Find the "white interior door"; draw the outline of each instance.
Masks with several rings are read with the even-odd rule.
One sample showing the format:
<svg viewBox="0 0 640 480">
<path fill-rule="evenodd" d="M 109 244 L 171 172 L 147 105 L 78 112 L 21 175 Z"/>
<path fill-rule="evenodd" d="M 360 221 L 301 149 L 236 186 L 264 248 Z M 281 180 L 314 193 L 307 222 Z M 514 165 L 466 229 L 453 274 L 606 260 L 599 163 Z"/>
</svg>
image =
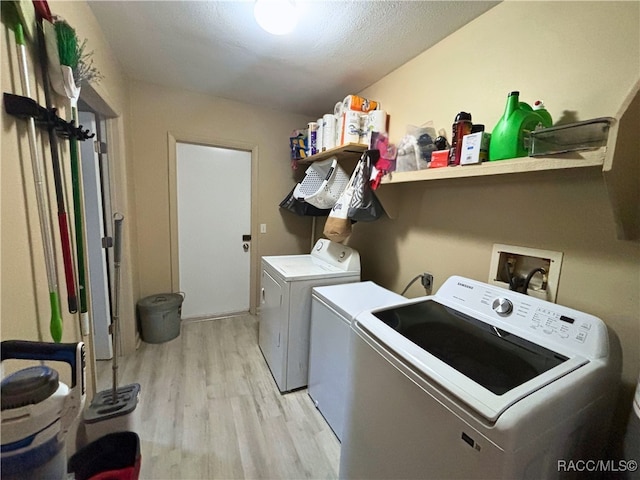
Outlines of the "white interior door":
<svg viewBox="0 0 640 480">
<path fill-rule="evenodd" d="M 85 227 L 86 235 L 85 256 L 87 260 L 87 267 L 88 283 L 90 290 L 90 309 L 94 339 L 95 356 L 99 361 L 112 358 L 112 343 L 109 328 L 111 321 L 107 254 L 106 250 L 102 245 L 102 239 L 110 235 L 105 230 L 105 213 L 110 222 L 110 203 L 108 195 L 108 171 L 101 167 L 101 159 L 95 148 L 94 140 L 98 141 L 102 136 L 98 134 L 97 139 L 79 142 L 81 158 L 85 216 Z M 99 126 L 93 113 L 80 111 L 79 116 L 79 122 L 84 128 L 97 133 Z M 106 158 L 103 158 L 103 166 L 106 165 Z"/>
<path fill-rule="evenodd" d="M 186 297 L 181 311 L 183 318 L 197 318 L 249 311 L 250 303 L 251 187 L 251 152 L 177 142 L 176 147 L 176 164 L 179 270 L 179 284 Z"/>
</svg>

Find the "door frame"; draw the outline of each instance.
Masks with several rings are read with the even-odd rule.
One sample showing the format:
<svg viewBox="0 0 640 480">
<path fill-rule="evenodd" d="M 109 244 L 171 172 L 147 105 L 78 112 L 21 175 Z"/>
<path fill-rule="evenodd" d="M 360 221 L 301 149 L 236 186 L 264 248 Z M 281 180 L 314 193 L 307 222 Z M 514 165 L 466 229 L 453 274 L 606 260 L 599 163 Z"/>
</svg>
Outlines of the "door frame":
<svg viewBox="0 0 640 480">
<path fill-rule="evenodd" d="M 88 313 L 92 329 L 94 353 L 97 360 L 108 360 L 113 358 L 113 344 L 112 333 L 108 333 L 113 319 L 114 286 L 113 255 L 110 247 L 104 246 L 104 239 L 113 237 L 111 222 L 113 214 L 111 188 L 112 183 L 109 163 L 108 130 L 107 119 L 83 101 L 78 110 L 78 118 L 80 122 L 83 114 L 87 114 L 93 117 L 91 122 L 95 122 L 94 139 L 90 142 L 84 142 L 79 147 L 82 169 L 84 212 L 84 221 L 86 282 L 88 305 Z M 101 291 L 95 289 L 95 276 L 100 277 L 104 275 L 106 290 L 106 296 L 103 303 L 106 308 L 106 324 L 98 323 L 100 315 L 96 316 L 95 308 L 99 306 L 98 297 L 102 297 Z M 87 166 L 86 161 L 94 164 L 95 172 L 98 176 L 96 184 L 96 192 L 100 198 L 88 198 L 84 181 L 90 181 L 86 176 L 88 172 L 83 169 Z M 94 235 L 98 232 L 100 238 L 103 242 L 99 249 L 101 258 L 98 262 L 94 256 L 97 252 L 95 246 L 91 247 L 89 240 L 90 233 Z M 102 350 L 99 359 L 97 344 L 107 343 L 106 351 Z M 89 203 L 94 207 L 99 207 L 98 219 L 93 215 Z M 100 233 L 91 228 L 95 226 L 96 220 L 100 220 Z M 101 143 L 108 148 L 103 152 L 100 148 L 96 148 L 96 143 Z M 91 150 L 92 159 L 84 159 L 86 150 Z M 85 123 L 88 128 L 93 126 Z"/>
<path fill-rule="evenodd" d="M 259 245 L 259 238 L 256 220 L 258 216 L 257 188 L 258 182 L 258 145 L 246 142 L 212 137 L 205 137 L 189 133 L 175 132 L 168 132 L 169 172 L 169 211 L 171 284 L 172 290 L 177 293 L 180 289 L 179 280 L 179 251 L 177 175 L 177 143 L 186 143 L 218 148 L 244 151 L 251 153 L 251 192 L 250 225 L 251 242 L 250 257 L 250 285 L 249 312 L 255 315 L 257 311 L 257 297 L 258 279 L 257 272 Z"/>
</svg>

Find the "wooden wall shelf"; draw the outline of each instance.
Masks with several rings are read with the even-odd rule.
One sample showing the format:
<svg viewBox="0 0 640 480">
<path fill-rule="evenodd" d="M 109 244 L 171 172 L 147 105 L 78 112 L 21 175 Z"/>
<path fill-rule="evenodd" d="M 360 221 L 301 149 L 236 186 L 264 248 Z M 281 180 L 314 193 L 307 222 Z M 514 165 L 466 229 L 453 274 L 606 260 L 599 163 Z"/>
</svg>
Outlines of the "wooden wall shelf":
<svg viewBox="0 0 640 480">
<path fill-rule="evenodd" d="M 616 235 L 619 240 L 640 240 L 640 134 L 640 81 L 637 81 L 618 111 L 610 128 L 606 146 L 597 149 L 573 152 L 534 158 L 529 157 L 491 162 L 474 165 L 428 169 L 406 172 L 392 172 L 383 179 L 382 184 L 377 193 L 384 206 L 387 213 L 391 218 L 396 218 L 398 212 L 397 207 L 398 188 L 385 187 L 389 185 L 420 181 L 429 181 L 470 177 L 481 177 L 494 175 L 517 174 L 564 169 L 597 168 L 602 173 L 616 225 Z"/>
<path fill-rule="evenodd" d="M 606 146 L 591 150 L 587 150 L 540 157 L 527 157 L 489 162 L 476 165 L 437 168 L 403 172 L 392 172 L 383 178 L 381 186 L 376 192 L 390 218 L 396 218 L 398 213 L 397 205 L 400 189 L 387 186 L 411 182 L 419 182 L 472 177 L 483 177 L 496 175 L 525 174 L 533 172 L 589 168 L 597 168 L 602 173 L 616 224 L 617 238 L 621 240 L 640 240 L 640 133 L 640 81 L 637 81 L 615 116 L 615 122 L 611 125 Z M 349 143 L 297 161 L 302 164 L 307 164 L 333 157 L 342 162 L 357 160 L 368 147 L 366 144 Z"/>
<path fill-rule="evenodd" d="M 297 160 L 299 164 L 310 164 L 314 162 L 323 160 L 334 157 L 339 161 L 359 159 L 363 151 L 368 150 L 368 144 L 353 143 L 349 143 L 336 147 L 332 148 L 306 158 Z"/>
<path fill-rule="evenodd" d="M 383 178 L 382 184 L 389 184 L 419 181 L 424 181 L 471 177 L 523 173 L 549 170 L 566 169 L 603 166 L 606 152 L 606 146 L 595 150 L 555 155 L 551 157 L 527 157 L 489 162 L 476 165 L 472 165 L 426 169 L 414 171 L 392 172 Z"/>
</svg>

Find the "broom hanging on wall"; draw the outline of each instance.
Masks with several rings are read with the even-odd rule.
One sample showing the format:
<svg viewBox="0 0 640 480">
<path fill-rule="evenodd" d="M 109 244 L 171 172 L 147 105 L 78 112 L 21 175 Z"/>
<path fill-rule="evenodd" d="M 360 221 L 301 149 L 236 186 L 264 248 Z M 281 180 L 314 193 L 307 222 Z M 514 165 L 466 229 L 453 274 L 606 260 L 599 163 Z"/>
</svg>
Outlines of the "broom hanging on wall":
<svg viewBox="0 0 640 480">
<path fill-rule="evenodd" d="M 90 59 L 92 53 L 85 53 L 86 40 L 79 45 L 75 30 L 65 21 L 56 17 L 53 24 L 53 31 L 49 25 L 44 31 L 48 46 L 47 50 L 50 67 L 49 72 L 54 89 L 69 99 L 71 114 L 71 119 L 76 127 L 78 126 L 78 110 L 77 105 L 83 81 L 98 80 L 100 76 Z M 86 290 L 86 275 L 84 231 L 83 222 L 84 210 L 82 188 L 82 179 L 78 145 L 78 140 L 73 136 L 69 138 L 74 210 L 74 220 L 76 235 L 76 253 L 77 257 L 81 321 L 82 335 L 89 335 L 89 321 Z M 57 48 L 53 48 L 54 41 Z"/>
<path fill-rule="evenodd" d="M 76 283 L 67 214 L 65 206 L 64 190 L 60 160 L 58 138 L 54 126 L 50 122 L 48 132 L 57 206 L 58 219 L 62 250 L 65 278 L 67 288 L 68 306 L 68 311 L 73 314 L 78 312 L 78 301 L 76 293 Z M 47 56 L 45 48 L 45 44 L 43 24 L 50 18 L 50 14 L 46 8 L 47 19 L 38 9 L 38 22 L 36 22 L 36 11 L 32 2 L 18 1 L 16 4 L 22 17 L 30 19 L 29 23 L 36 26 L 37 35 L 38 58 L 40 63 L 44 96 L 47 109 L 52 110 L 51 89 L 47 69 Z M 41 8 L 43 4 L 38 4 Z"/>
<path fill-rule="evenodd" d="M 81 178 L 78 151 L 77 139 L 70 137 L 69 143 L 71 162 L 72 187 L 74 211 L 74 220 L 76 236 L 76 253 L 78 269 L 79 296 L 80 300 L 81 330 L 83 335 L 89 335 L 89 324 L 86 291 L 86 274 L 84 250 L 84 238 L 83 217 L 84 211 L 82 199 Z M 58 53 L 64 80 L 65 92 L 70 101 L 72 120 L 77 127 L 77 103 L 80 93 L 80 88 L 76 84 L 71 70 L 73 66 L 77 66 L 76 43 L 69 45 L 70 41 L 60 37 L 58 33 L 57 21 L 54 25 L 56 33 Z M 75 31 L 72 36 L 75 40 Z"/>
</svg>

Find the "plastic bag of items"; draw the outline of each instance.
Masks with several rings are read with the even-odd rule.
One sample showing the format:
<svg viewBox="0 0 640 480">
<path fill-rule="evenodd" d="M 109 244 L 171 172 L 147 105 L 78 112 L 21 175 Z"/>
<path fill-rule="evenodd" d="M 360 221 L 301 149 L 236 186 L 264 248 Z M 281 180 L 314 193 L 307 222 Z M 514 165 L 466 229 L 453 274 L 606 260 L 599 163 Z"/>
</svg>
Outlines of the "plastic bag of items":
<svg viewBox="0 0 640 480">
<path fill-rule="evenodd" d="M 419 127 L 409 125 L 407 128 L 407 134 L 402 139 L 397 146 L 396 171 L 410 171 L 428 168 L 431 157 L 431 153 L 436 150 L 434 141 L 436 137 L 436 132 L 431 121 Z"/>
</svg>

